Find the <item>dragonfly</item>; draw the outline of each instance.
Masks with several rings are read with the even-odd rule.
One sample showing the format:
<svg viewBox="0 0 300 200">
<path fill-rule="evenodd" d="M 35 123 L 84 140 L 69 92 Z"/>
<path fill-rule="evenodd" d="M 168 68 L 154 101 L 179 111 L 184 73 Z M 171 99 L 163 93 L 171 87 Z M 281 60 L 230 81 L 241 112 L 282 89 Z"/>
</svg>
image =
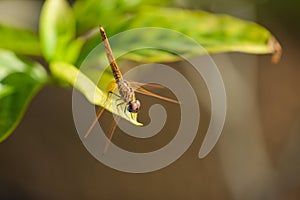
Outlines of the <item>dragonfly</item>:
<svg viewBox="0 0 300 200">
<path fill-rule="evenodd" d="M 169 98 L 161 96 L 157 94 L 151 92 L 145 89 L 144 86 L 155 88 L 164 88 L 164 86 L 158 84 L 150 83 L 145 84 L 133 81 L 128 81 L 124 79 L 122 74 L 117 64 L 113 54 L 107 37 L 104 29 L 101 25 L 99 28 L 102 40 L 105 50 L 106 54 L 114 79 L 115 84 L 117 84 L 118 94 L 113 91 L 108 91 L 108 98 L 110 95 L 114 95 L 122 102 L 117 104 L 117 107 L 121 106 L 125 104 L 124 111 L 122 112 L 127 113 L 128 111 L 131 115 L 133 113 L 137 113 L 140 111 L 141 105 L 140 101 L 135 98 L 135 92 L 150 96 L 170 102 L 174 103 L 179 104 L 179 101 Z M 119 120 L 119 117 L 116 117 L 112 122 L 111 127 L 104 150 L 105 153 L 111 141 L 116 128 L 116 126 Z M 95 118 L 84 137 L 87 138 L 90 133 L 95 125 L 98 121 L 103 113 L 105 109 L 103 107 L 98 110 Z"/>
</svg>

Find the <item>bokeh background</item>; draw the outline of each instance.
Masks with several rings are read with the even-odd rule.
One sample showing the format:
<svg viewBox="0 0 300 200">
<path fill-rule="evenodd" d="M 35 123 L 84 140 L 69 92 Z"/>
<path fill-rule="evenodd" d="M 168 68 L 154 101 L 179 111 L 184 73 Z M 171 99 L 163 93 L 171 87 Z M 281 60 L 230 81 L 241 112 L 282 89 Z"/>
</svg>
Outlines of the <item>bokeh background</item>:
<svg viewBox="0 0 300 200">
<path fill-rule="evenodd" d="M 300 32 L 300 3 L 292 0 L 250 0 L 246 1 L 234 0 L 179 0 L 175 3 L 183 8 L 202 9 L 217 13 L 225 13 L 258 22 L 271 30 L 281 43 L 284 51 L 280 63 L 275 65 L 270 63 L 270 56 L 259 56 L 236 53 L 217 54 L 212 56 L 223 76 L 228 99 L 228 111 L 224 129 L 220 139 L 211 153 L 203 159 L 198 159 L 197 155 L 209 123 L 210 112 L 209 96 L 204 83 L 196 85 L 200 102 L 201 118 L 199 133 L 192 145 L 182 157 L 166 168 L 148 174 L 128 174 L 111 169 L 100 163 L 90 155 L 81 142 L 76 132 L 72 116 L 72 90 L 51 86 L 45 87 L 32 101 L 22 121 L 13 134 L 7 140 L 0 144 L 0 199 L 300 199 L 300 58 L 299 36 Z M 0 21 L 23 27 L 38 27 L 38 18 L 43 1 L 25 0 L 16 1 L 0 0 Z M 123 141 L 124 133 L 117 129 L 114 141 L 125 146 L 130 145 L 127 140 Z M 158 144 L 168 141 L 169 134 L 161 132 L 153 143 Z M 183 72 L 193 81 L 193 73 L 186 68 Z M 144 104 L 155 103 L 145 97 L 140 97 Z M 111 119 L 110 113 L 105 113 L 103 124 Z M 173 65 L 184 65 L 184 63 L 176 63 Z"/>
</svg>

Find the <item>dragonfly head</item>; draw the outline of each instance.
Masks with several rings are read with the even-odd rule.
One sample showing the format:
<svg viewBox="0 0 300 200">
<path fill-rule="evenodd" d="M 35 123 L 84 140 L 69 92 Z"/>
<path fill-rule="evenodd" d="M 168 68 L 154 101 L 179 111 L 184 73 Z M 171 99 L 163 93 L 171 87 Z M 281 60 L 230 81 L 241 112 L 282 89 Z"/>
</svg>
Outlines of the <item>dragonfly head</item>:
<svg viewBox="0 0 300 200">
<path fill-rule="evenodd" d="M 136 101 L 130 101 L 128 105 L 128 108 L 127 108 L 130 113 L 137 113 L 140 109 L 140 105 L 141 105 L 139 100 L 134 100 Z"/>
</svg>

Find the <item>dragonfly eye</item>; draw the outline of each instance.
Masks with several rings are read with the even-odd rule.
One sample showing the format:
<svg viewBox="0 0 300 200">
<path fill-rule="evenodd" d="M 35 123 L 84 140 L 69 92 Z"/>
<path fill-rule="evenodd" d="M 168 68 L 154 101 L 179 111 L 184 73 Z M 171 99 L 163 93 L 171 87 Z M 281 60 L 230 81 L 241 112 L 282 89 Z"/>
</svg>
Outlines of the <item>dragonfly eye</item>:
<svg viewBox="0 0 300 200">
<path fill-rule="evenodd" d="M 133 103 L 133 101 L 129 102 L 128 109 L 129 112 L 133 113 L 137 113 L 140 109 L 140 101 L 139 100 L 135 100 Z"/>
</svg>

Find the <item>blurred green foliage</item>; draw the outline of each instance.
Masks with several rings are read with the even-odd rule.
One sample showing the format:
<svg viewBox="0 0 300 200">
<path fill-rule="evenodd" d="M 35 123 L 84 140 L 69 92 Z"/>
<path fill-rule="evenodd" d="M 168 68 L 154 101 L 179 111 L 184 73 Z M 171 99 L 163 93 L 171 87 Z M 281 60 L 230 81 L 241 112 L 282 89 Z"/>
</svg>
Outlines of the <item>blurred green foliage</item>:
<svg viewBox="0 0 300 200">
<path fill-rule="evenodd" d="M 91 50 L 101 42 L 100 36 L 97 30 L 100 24 L 104 26 L 109 37 L 125 30 L 150 26 L 166 28 L 185 34 L 203 46 L 207 50 L 202 52 L 196 51 L 187 44 L 180 43 L 176 37 L 150 33 L 139 38 L 147 41 L 151 41 L 167 45 L 170 49 L 175 48 L 180 49 L 184 55 L 195 56 L 208 53 L 235 51 L 258 54 L 275 53 L 280 50 L 280 46 L 269 31 L 256 23 L 245 21 L 226 15 L 217 15 L 196 10 L 188 10 L 166 7 L 175 4 L 169 0 L 137 0 L 133 1 L 119 0 L 106 1 L 102 0 L 78 0 L 72 6 L 65 0 L 45 0 L 40 17 L 39 32 L 16 28 L 0 23 L 0 50 L 0 142 L 8 137 L 19 122 L 29 102 L 40 88 L 51 80 L 56 79 L 72 85 L 85 95 L 91 103 L 102 106 L 113 113 L 112 104 L 104 105 L 103 99 L 107 97 L 107 92 L 101 90 L 85 75 L 78 70 L 80 64 Z M 177 55 L 152 49 L 153 50 L 130 52 L 125 58 L 141 62 L 165 62 L 178 60 Z M 50 74 L 46 73 L 41 64 L 30 60 L 34 55 L 42 58 L 50 68 Z M 131 45 L 132 37 L 119 41 L 125 45 Z M 125 116 L 121 116 L 137 125 L 136 116 L 132 119 Z M 106 81 L 113 78 L 111 73 L 106 73 Z M 82 81 L 76 82 L 78 76 L 83 77 Z M 16 55 L 23 55 L 22 59 Z"/>
<path fill-rule="evenodd" d="M 34 94 L 38 91 L 47 80 L 47 75 L 45 70 L 39 63 L 26 61 L 19 58 L 13 53 L 9 51 L 0 50 L 0 81 L 1 79 L 0 91 L 0 141 L 4 140 L 13 130 L 16 126 L 20 120 L 28 104 L 32 98 Z"/>
</svg>

